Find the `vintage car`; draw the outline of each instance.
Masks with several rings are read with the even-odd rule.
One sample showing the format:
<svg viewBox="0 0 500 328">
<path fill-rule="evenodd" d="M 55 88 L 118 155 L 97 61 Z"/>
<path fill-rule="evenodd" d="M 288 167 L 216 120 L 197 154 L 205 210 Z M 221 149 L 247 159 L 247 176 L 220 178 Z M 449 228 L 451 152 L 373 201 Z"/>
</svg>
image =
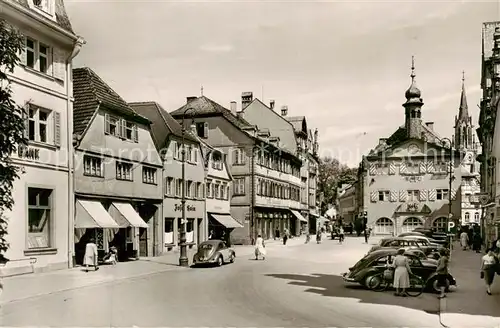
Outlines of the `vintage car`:
<svg viewBox="0 0 500 328">
<path fill-rule="evenodd" d="M 398 237 L 418 237 L 423 238 L 421 237 L 427 238 L 427 240 L 431 243 L 440 245 L 444 247 L 447 243 L 448 242 L 446 238 L 442 239 L 444 238 L 438 237 L 441 239 L 436 239 L 428 236 L 421 232 L 413 231 L 411 232 L 407 232 L 399 234 Z"/>
<path fill-rule="evenodd" d="M 380 240 L 379 244 L 372 247 L 370 252 L 381 249 L 386 248 L 390 248 L 397 249 L 401 248 L 410 249 L 420 249 L 427 255 L 438 252 L 441 246 L 437 244 L 431 244 L 425 237 L 421 238 L 413 236 L 408 236 L 404 237 L 395 237 L 385 238 Z"/>
<path fill-rule="evenodd" d="M 221 240 L 210 240 L 201 243 L 198 247 L 197 251 L 193 257 L 193 265 L 197 266 L 205 264 L 210 264 L 214 265 L 221 266 L 225 263 L 232 263 L 235 261 L 236 255 L 234 250 L 226 246 L 225 242 Z"/>
<path fill-rule="evenodd" d="M 358 283 L 364 286 L 372 279 L 372 277 L 381 273 L 385 270 L 388 264 L 392 262 L 397 253 L 397 249 L 382 249 L 370 253 L 356 263 L 353 267 L 349 268 L 349 272 L 343 274 L 343 281 L 350 283 Z M 437 286 L 436 273 L 437 262 L 434 260 L 420 259 L 421 256 L 413 254 L 412 251 L 408 251 L 404 254 L 410 259 L 410 266 L 414 274 L 424 279 L 426 288 L 427 289 L 437 292 L 439 290 Z M 450 274 L 448 274 L 447 285 L 447 289 L 450 286 L 456 286 L 456 279 Z"/>
</svg>

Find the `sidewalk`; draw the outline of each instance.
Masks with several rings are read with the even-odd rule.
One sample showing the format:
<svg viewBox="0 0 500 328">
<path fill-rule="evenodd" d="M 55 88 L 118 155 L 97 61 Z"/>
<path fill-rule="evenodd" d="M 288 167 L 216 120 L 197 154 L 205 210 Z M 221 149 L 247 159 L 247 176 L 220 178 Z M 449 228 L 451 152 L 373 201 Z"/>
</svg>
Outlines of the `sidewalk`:
<svg viewBox="0 0 500 328">
<path fill-rule="evenodd" d="M 455 245 L 450 264 L 450 271 L 456 279 L 458 287 L 454 291 L 450 292 L 446 298 L 441 300 L 440 309 L 442 323 L 449 327 L 500 327 L 500 278 L 497 274 L 492 290 L 493 294 L 492 296 L 487 295 L 484 282 L 480 277 L 480 269 L 481 257 L 485 254 L 478 254 L 470 250 L 466 251 L 461 250 L 458 244 Z"/>
</svg>

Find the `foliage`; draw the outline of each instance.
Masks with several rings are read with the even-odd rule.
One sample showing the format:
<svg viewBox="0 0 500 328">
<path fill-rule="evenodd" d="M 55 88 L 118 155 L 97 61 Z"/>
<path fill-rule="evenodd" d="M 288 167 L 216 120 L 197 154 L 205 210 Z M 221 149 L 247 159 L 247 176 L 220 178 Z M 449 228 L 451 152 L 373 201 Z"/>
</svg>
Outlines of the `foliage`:
<svg viewBox="0 0 500 328">
<path fill-rule="evenodd" d="M 323 196 L 321 207 L 321 213 L 324 213 L 328 208 L 328 204 L 335 204 L 337 199 L 337 188 L 341 187 L 344 184 L 352 183 L 356 181 L 357 173 L 357 168 L 349 168 L 346 164 L 341 164 L 337 159 L 330 157 L 322 157 L 319 163 L 318 190 Z"/>
<path fill-rule="evenodd" d="M 4 213 L 6 210 L 12 210 L 14 203 L 12 192 L 14 181 L 19 178 L 21 168 L 14 164 L 11 160 L 11 155 L 16 152 L 18 147 L 26 144 L 24 121 L 23 116 L 24 112 L 22 107 L 18 106 L 13 99 L 13 94 L 10 82 L 7 73 L 13 73 L 14 69 L 20 60 L 19 55 L 23 50 L 24 40 L 23 36 L 14 28 L 4 21 L 0 21 L 0 263 L 5 261 L 3 255 L 9 246 L 6 240 L 8 220 Z"/>
</svg>

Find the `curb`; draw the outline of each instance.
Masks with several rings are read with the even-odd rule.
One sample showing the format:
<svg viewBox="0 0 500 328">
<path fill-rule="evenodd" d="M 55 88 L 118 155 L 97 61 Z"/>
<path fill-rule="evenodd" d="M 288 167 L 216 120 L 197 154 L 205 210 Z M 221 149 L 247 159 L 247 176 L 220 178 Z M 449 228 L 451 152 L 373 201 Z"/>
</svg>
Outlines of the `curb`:
<svg viewBox="0 0 500 328">
<path fill-rule="evenodd" d="M 0 305 L 4 305 L 11 304 L 48 295 L 74 290 L 77 290 L 85 288 L 107 284 L 113 282 L 117 282 L 126 280 L 133 279 L 155 274 L 171 271 L 180 270 L 190 269 L 191 268 L 177 267 L 176 269 L 170 268 L 153 272 L 143 273 L 126 277 L 106 279 L 98 282 L 95 282 L 80 286 L 66 288 L 62 288 L 54 290 L 47 292 L 43 292 L 32 295 L 27 296 L 13 299 L 6 301 L 0 302 Z"/>
</svg>

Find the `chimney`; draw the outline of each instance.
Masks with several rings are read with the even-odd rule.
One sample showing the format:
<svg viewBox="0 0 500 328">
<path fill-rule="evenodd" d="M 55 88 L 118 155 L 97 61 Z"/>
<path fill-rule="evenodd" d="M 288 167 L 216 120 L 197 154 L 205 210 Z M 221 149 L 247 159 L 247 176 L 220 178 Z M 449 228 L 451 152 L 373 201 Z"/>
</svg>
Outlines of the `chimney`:
<svg viewBox="0 0 500 328">
<path fill-rule="evenodd" d="M 197 129 L 195 124 L 191 124 L 190 126 L 190 130 L 193 135 L 196 136 L 197 136 Z"/>
<path fill-rule="evenodd" d="M 273 109 L 274 109 L 275 104 L 275 100 L 270 100 L 270 108 Z"/>
<path fill-rule="evenodd" d="M 428 128 L 432 131 L 433 131 L 434 126 L 434 122 L 427 122 L 425 123 Z"/>
<path fill-rule="evenodd" d="M 237 109 L 237 102 L 235 101 L 231 101 L 230 104 L 230 110 L 233 115 L 236 115 Z"/>
<path fill-rule="evenodd" d="M 187 99 L 187 102 L 185 103 L 189 103 L 194 100 L 197 99 L 197 96 L 189 96 L 185 99 Z"/>
<path fill-rule="evenodd" d="M 387 141 L 387 138 L 380 138 L 379 141 L 379 145 L 385 145 Z"/>
<path fill-rule="evenodd" d="M 253 100 L 253 93 L 251 92 L 243 92 L 241 98 L 242 106 L 242 110 L 250 104 Z"/>
<path fill-rule="evenodd" d="M 285 105 L 281 107 L 281 116 L 287 116 L 288 111 L 288 107 Z"/>
</svg>

